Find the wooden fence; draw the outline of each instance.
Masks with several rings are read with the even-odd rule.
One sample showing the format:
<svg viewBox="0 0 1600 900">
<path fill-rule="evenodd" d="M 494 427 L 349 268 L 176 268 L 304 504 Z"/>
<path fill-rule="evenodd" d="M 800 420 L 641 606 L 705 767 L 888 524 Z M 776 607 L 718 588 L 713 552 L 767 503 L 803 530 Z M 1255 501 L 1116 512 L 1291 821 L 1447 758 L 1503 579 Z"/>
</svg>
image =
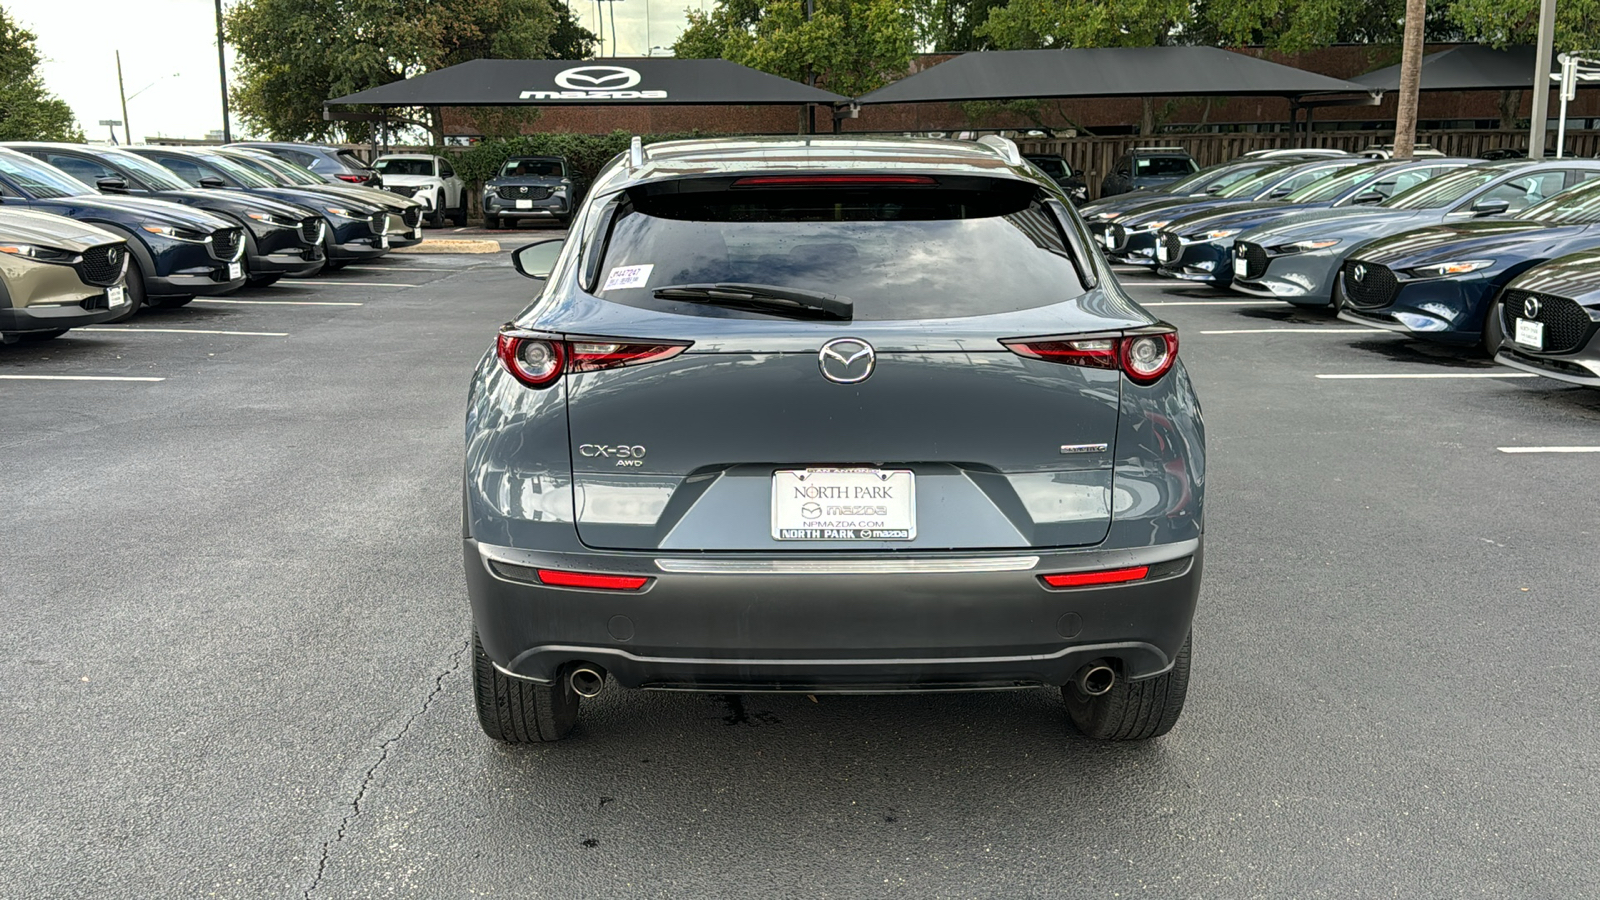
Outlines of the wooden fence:
<svg viewBox="0 0 1600 900">
<path fill-rule="evenodd" d="M 1132 136 L 1086 137 L 1018 141 L 1024 153 L 1061 155 L 1075 171 L 1083 173 L 1092 197 L 1098 197 L 1100 182 L 1125 152 L 1144 146 L 1180 147 L 1190 153 L 1202 167 L 1224 162 L 1254 150 L 1309 146 L 1355 152 L 1392 141 L 1392 132 L 1368 131 L 1331 131 L 1306 134 L 1272 133 L 1174 134 L 1151 137 Z M 1499 130 L 1452 130 L 1419 133 L 1418 140 L 1450 156 L 1480 157 L 1489 150 L 1507 148 L 1526 150 L 1528 132 Z M 1600 131 L 1574 131 L 1567 134 L 1565 156 L 1600 157 Z"/>
</svg>

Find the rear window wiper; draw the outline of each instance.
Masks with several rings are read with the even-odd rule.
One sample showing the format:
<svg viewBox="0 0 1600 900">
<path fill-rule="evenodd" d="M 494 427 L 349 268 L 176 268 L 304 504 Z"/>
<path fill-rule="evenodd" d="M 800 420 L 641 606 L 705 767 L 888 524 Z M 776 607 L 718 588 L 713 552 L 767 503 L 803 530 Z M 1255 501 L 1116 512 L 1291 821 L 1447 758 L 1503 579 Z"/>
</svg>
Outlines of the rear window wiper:
<svg viewBox="0 0 1600 900">
<path fill-rule="evenodd" d="M 740 283 L 700 283 L 666 286 L 655 289 L 653 294 L 656 298 L 695 302 L 768 314 L 787 315 L 800 318 L 821 318 L 839 320 L 852 320 L 854 304 L 848 299 L 831 293 L 771 285 Z"/>
</svg>

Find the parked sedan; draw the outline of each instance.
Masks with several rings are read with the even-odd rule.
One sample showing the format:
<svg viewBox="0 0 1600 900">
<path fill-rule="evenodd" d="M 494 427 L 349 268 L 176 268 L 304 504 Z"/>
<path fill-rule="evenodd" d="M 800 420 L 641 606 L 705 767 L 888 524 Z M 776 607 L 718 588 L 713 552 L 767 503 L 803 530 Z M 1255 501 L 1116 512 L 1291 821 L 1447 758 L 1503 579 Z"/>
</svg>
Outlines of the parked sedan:
<svg viewBox="0 0 1600 900">
<path fill-rule="evenodd" d="M 326 261 L 322 247 L 324 220 L 313 208 L 243 192 L 193 189 L 175 174 L 148 159 L 120 149 L 73 144 L 15 143 L 7 146 L 39 159 L 99 188 L 103 194 L 146 196 L 202 209 L 240 225 L 245 237 L 245 250 L 242 259 L 248 284 L 253 287 L 268 286 L 284 276 L 304 277 L 320 272 Z"/>
<path fill-rule="evenodd" d="M 1498 298 L 1491 315 L 1496 318 L 1505 338 L 1494 359 L 1499 363 L 1561 381 L 1600 388 L 1600 250 L 1590 250 L 1558 258 L 1531 268 L 1512 280 Z"/>
<path fill-rule="evenodd" d="M 1158 274 L 1225 288 L 1233 278 L 1233 241 L 1241 233 L 1298 212 L 1373 205 L 1442 173 L 1475 162 L 1464 158 L 1452 160 L 1410 161 L 1356 165 L 1336 172 L 1278 200 L 1260 200 L 1205 210 L 1176 219 L 1158 231 L 1156 239 Z"/>
<path fill-rule="evenodd" d="M 354 150 L 335 146 L 290 142 L 239 142 L 225 146 L 231 148 L 251 148 L 267 152 L 315 172 L 319 178 L 328 182 L 382 187 L 383 182 L 381 174 L 363 161 Z"/>
<path fill-rule="evenodd" d="M 356 261 L 380 257 L 389 251 L 388 214 L 383 208 L 317 190 L 280 186 L 215 150 L 207 149 L 164 147 L 133 147 L 130 151 L 163 167 L 194 187 L 246 191 L 314 209 L 324 217 L 323 246 L 327 269 L 337 269 Z"/>
<path fill-rule="evenodd" d="M 1354 248 L 1334 281 L 1340 319 L 1407 333 L 1425 339 L 1447 343 L 1478 344 L 1492 354 L 1502 339 L 1498 321 L 1489 312 L 1495 297 L 1510 280 L 1541 262 L 1578 251 L 1600 248 L 1600 177 L 1570 189 L 1507 218 L 1435 225 L 1369 241 Z"/>
<path fill-rule="evenodd" d="M 1114 220 L 1142 209 L 1145 205 L 1157 203 L 1177 197 L 1199 198 L 1216 195 L 1228 187 L 1245 180 L 1265 170 L 1282 164 L 1282 160 L 1250 160 L 1225 163 L 1206 168 L 1171 183 L 1146 190 L 1138 190 L 1099 200 L 1079 207 L 1080 214 L 1090 229 L 1097 244 L 1103 245 L 1105 234 Z"/>
<path fill-rule="evenodd" d="M 105 196 L 65 172 L 17 151 L 0 148 L 0 201 L 6 206 L 58 214 L 102 228 L 126 240 L 129 253 L 127 284 L 131 303 L 123 319 L 144 306 L 181 306 L 202 293 L 214 296 L 234 292 L 246 284 L 242 260 L 244 246 L 242 227 L 204 211 L 155 199 Z"/>
<path fill-rule="evenodd" d="M 1358 165 L 1372 165 L 1349 157 L 1280 162 L 1211 196 L 1201 198 L 1173 197 L 1144 206 L 1117 219 L 1107 231 L 1103 239 L 1107 257 L 1116 264 L 1152 267 L 1156 265 L 1156 234 L 1175 219 L 1208 210 L 1228 207 L 1241 202 L 1281 199 L 1331 174 Z"/>
<path fill-rule="evenodd" d="M 1123 154 L 1102 181 L 1100 192 L 1101 198 L 1135 190 L 1154 188 L 1177 180 L 1198 171 L 1200 167 L 1188 152 L 1178 147 L 1141 147 Z"/>
<path fill-rule="evenodd" d="M 1334 280 L 1353 248 L 1365 241 L 1434 224 L 1453 223 L 1517 212 L 1600 172 L 1600 160 L 1504 160 L 1473 165 L 1439 176 L 1372 207 L 1312 211 L 1293 215 L 1241 234 L 1234 244 L 1235 268 L 1231 289 L 1249 295 L 1271 297 L 1302 306 L 1328 306 L 1334 301 Z"/>
<path fill-rule="evenodd" d="M 387 190 L 365 185 L 330 183 L 294 163 L 265 152 L 246 148 L 238 149 L 223 148 L 217 152 L 241 167 L 278 186 L 299 189 L 382 208 L 388 212 L 385 230 L 390 248 L 402 248 L 420 243 L 423 239 L 422 221 L 426 208 L 421 202 Z"/>
<path fill-rule="evenodd" d="M 570 235 L 516 251 L 518 270 L 542 280 L 538 301 L 497 333 L 471 381 L 465 432 L 463 534 L 476 712 L 486 734 L 514 744 L 558 740 L 574 726 L 581 702 L 612 680 L 621 687 L 710 691 L 880 692 L 1048 687 L 1061 690 L 1071 721 L 1092 739 L 1143 740 L 1165 733 L 1179 718 L 1190 672 L 1190 628 L 1201 579 L 1205 468 L 1203 423 L 1174 329 L 1140 307 L 1118 285 L 1057 188 L 1010 147 L 951 141 L 808 137 L 636 145 L 602 172 Z"/>
<path fill-rule="evenodd" d="M 1061 187 L 1064 193 L 1078 206 L 1088 201 L 1088 189 L 1081 174 L 1074 172 L 1070 165 L 1063 157 L 1053 154 L 1026 154 L 1024 158 L 1037 167 Z"/>
<path fill-rule="evenodd" d="M 514 157 L 505 161 L 497 175 L 484 184 L 481 202 L 487 228 L 498 228 L 507 223 L 512 227 L 522 219 L 550 221 L 563 229 L 570 224 L 574 210 L 583 197 L 586 184 L 563 157 Z"/>
<path fill-rule="evenodd" d="M 111 232 L 61 216 L 0 207 L 0 344 L 23 340 L 46 340 L 63 334 L 71 328 L 105 322 L 130 310 L 130 303 L 125 281 L 128 257 L 126 241 Z"/>
<path fill-rule="evenodd" d="M 456 173 L 451 163 L 443 157 L 421 154 L 394 154 L 380 157 L 373 162 L 373 168 L 383 175 L 384 189 L 403 197 L 412 198 L 424 204 L 429 223 L 435 227 L 444 226 L 447 214 L 460 226 L 466 226 L 468 219 L 468 205 L 466 184 Z"/>
</svg>

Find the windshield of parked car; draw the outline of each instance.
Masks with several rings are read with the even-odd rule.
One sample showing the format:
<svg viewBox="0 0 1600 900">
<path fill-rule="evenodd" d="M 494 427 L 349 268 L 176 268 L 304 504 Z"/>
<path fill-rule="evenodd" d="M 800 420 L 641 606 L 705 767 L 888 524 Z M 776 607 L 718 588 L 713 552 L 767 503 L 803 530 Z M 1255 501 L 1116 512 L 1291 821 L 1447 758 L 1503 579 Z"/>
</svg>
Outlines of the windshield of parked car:
<svg viewBox="0 0 1600 900">
<path fill-rule="evenodd" d="M 1371 165 L 1359 165 L 1352 168 L 1338 171 L 1315 181 L 1287 195 L 1284 200 L 1290 203 L 1309 203 L 1330 201 L 1358 186 L 1375 178 L 1383 172 L 1382 167 Z"/>
<path fill-rule="evenodd" d="M 1069 178 L 1072 172 L 1063 159 L 1059 157 L 1046 156 L 1030 157 L 1025 158 L 1051 178 Z"/>
<path fill-rule="evenodd" d="M 610 301 L 694 315 L 734 315 L 725 309 L 701 310 L 681 301 L 654 298 L 654 291 L 665 286 L 725 283 L 759 284 L 835 294 L 853 300 L 855 320 L 901 320 L 986 315 L 1057 304 L 1083 290 L 1059 224 L 1032 189 L 1000 188 L 985 190 L 795 190 L 748 192 L 733 190 L 647 196 L 634 191 L 621 204 L 598 271 L 596 293 Z"/>
<path fill-rule="evenodd" d="M 1138 157 L 1134 161 L 1134 177 L 1177 177 L 1194 172 L 1198 167 L 1196 163 L 1188 157 L 1169 156 Z"/>
<path fill-rule="evenodd" d="M 250 187 L 273 187 L 280 186 L 278 182 L 243 165 L 231 158 L 215 153 L 199 153 L 195 155 L 206 163 L 219 170 L 243 184 Z"/>
<path fill-rule="evenodd" d="M 565 175 L 563 162 L 559 160 L 531 159 L 514 159 L 506 162 L 500 172 L 499 177 L 503 178 L 520 177 L 561 177 Z"/>
<path fill-rule="evenodd" d="M 1215 193 L 1218 197 L 1232 198 L 1236 197 L 1250 199 L 1267 190 L 1281 179 L 1292 166 L 1283 163 L 1258 172 L 1252 176 L 1238 181 Z"/>
<path fill-rule="evenodd" d="M 0 152 L 0 174 L 6 177 L 34 199 L 53 199 L 70 196 L 88 195 L 97 193 L 96 189 L 55 167 L 22 155 L 10 152 Z"/>
<path fill-rule="evenodd" d="M 1600 222 L 1600 177 L 1589 181 L 1530 206 L 1516 214 L 1515 218 L 1549 224 L 1588 224 Z"/>
<path fill-rule="evenodd" d="M 373 163 L 372 167 L 384 175 L 433 177 L 433 161 L 428 159 L 408 158 L 381 158 Z"/>
<path fill-rule="evenodd" d="M 1504 170 L 1470 167 L 1435 178 L 1395 195 L 1378 205 L 1387 208 L 1419 210 L 1444 208 L 1459 201 L 1478 188 L 1501 176 Z"/>
<path fill-rule="evenodd" d="M 106 160 L 121 168 L 130 172 L 140 181 L 154 191 L 188 190 L 191 186 L 167 168 L 136 154 L 115 150 L 104 151 Z"/>
</svg>

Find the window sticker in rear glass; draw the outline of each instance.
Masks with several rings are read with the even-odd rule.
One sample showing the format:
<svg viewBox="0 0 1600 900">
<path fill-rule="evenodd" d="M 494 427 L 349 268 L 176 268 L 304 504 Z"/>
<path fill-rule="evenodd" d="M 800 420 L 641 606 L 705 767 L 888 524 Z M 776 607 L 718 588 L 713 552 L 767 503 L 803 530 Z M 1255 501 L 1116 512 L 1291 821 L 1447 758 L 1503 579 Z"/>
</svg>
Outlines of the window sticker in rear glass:
<svg viewBox="0 0 1600 900">
<path fill-rule="evenodd" d="M 644 287 L 648 281 L 654 264 L 643 264 L 630 266 L 616 267 L 612 268 L 602 288 L 606 291 L 621 289 Z"/>
</svg>

